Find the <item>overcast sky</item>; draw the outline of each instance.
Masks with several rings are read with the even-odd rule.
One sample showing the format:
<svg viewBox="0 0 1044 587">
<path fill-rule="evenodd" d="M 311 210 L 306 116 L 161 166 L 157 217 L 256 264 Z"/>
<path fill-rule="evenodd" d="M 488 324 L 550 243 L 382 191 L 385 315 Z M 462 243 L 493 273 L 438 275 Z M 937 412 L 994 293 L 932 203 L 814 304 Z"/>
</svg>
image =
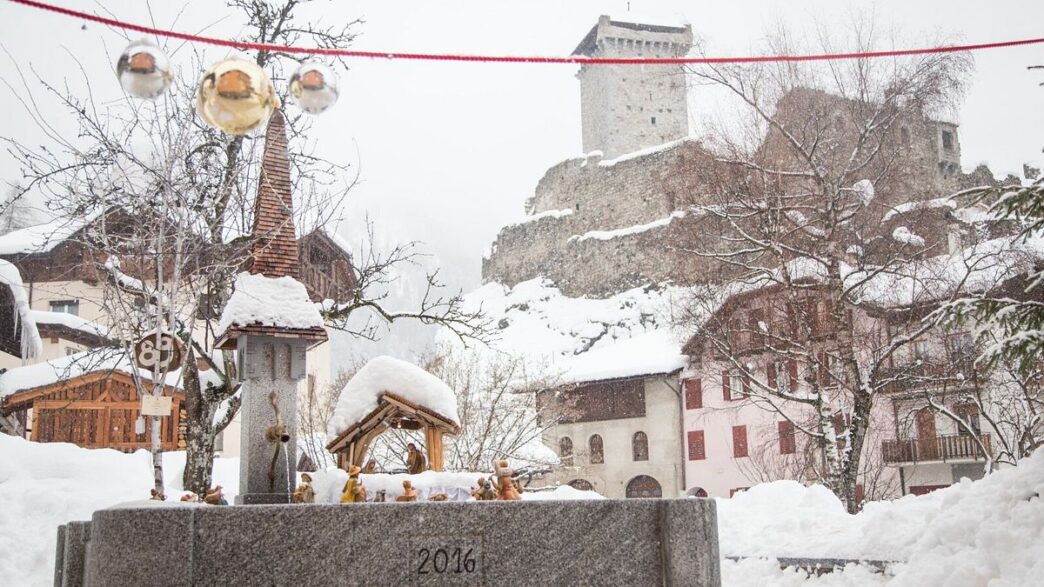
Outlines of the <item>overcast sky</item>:
<svg viewBox="0 0 1044 587">
<path fill-rule="evenodd" d="M 467 289 L 478 285 L 481 255 L 502 225 L 523 216 L 523 203 L 548 167 L 581 151 L 579 93 L 575 66 L 448 63 L 357 60 L 341 81 L 341 101 L 321 117 L 312 137 L 324 157 L 360 166 L 361 180 L 348 206 L 348 226 L 356 226 L 365 212 L 375 219 L 387 239 L 424 241 L 452 282 Z M 799 32 L 843 27 L 855 13 L 873 13 L 878 25 L 917 46 L 937 37 L 959 42 L 985 42 L 1042 36 L 1044 1 L 882 0 L 872 3 L 802 0 L 732 0 L 728 2 L 529 0 L 525 2 L 467 1 L 314 1 L 308 8 L 325 21 L 364 18 L 354 48 L 361 50 L 508 54 L 567 55 L 603 13 L 615 19 L 670 24 L 689 22 L 712 55 L 735 55 L 761 52 L 765 32 L 781 23 Z M 974 73 L 958 119 L 965 167 L 988 161 L 997 172 L 1020 169 L 1024 161 L 1040 161 L 1044 135 L 1044 72 L 1026 72 L 1027 65 L 1044 64 L 1044 45 L 976 53 Z M 67 76 L 75 88 L 83 83 L 78 67 L 66 50 L 76 55 L 89 75 L 95 95 L 120 95 L 109 61 L 127 44 L 117 32 L 4 2 L 0 4 L 0 77 L 17 85 L 14 62 L 56 81 Z M 237 34 L 239 25 L 218 0 L 193 0 L 176 23 L 177 29 L 222 36 Z M 5 86 L 0 88 L 0 134 L 34 142 L 44 141 Z M 148 12 L 144 0 L 51 0 L 57 4 L 85 11 L 106 9 L 123 20 L 148 23 Z M 689 96 L 693 126 L 717 114 L 698 88 Z M 158 26 L 171 26 L 179 2 L 153 0 L 152 5 Z M 7 153 L 0 155 L 0 178 L 17 183 L 20 173 Z M 215 61 L 228 54 L 221 48 L 206 48 Z"/>
</svg>

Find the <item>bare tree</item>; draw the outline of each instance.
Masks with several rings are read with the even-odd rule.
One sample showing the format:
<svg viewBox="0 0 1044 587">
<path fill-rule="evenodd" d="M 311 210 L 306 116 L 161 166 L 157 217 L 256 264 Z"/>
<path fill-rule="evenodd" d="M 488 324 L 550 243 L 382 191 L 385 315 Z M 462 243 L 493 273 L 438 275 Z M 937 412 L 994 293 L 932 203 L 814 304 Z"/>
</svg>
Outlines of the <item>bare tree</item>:
<svg viewBox="0 0 1044 587">
<path fill-rule="evenodd" d="M 158 326 L 175 332 L 188 348 L 181 370 L 187 420 L 187 460 L 183 482 L 185 489 L 201 493 L 210 487 L 215 437 L 238 412 L 239 400 L 233 355 L 214 349 L 217 321 L 236 274 L 248 265 L 254 196 L 258 179 L 261 136 L 227 136 L 203 124 L 194 113 L 195 73 L 204 65 L 203 56 L 196 54 L 186 72 L 176 71 L 169 91 L 157 101 L 143 103 L 129 98 L 115 103 L 98 103 L 90 90 L 92 77 L 84 73 L 86 93 L 78 93 L 37 78 L 41 93 L 23 76 L 21 88 L 9 87 L 50 144 L 39 147 L 3 139 L 26 171 L 20 195 L 32 190 L 46 193 L 51 208 L 64 217 L 95 216 L 114 210 L 131 222 L 103 223 L 101 230 L 81 235 L 89 250 L 94 251 L 98 270 L 110 285 L 104 304 L 108 320 L 123 343 Z M 428 294 L 416 310 L 391 311 L 383 307 L 381 285 L 391 279 L 396 265 L 412 262 L 418 253 L 413 242 L 384 253 L 367 250 L 354 259 L 357 286 L 350 299 L 326 301 L 322 307 L 329 326 L 367 337 L 375 331 L 367 320 L 362 328 L 350 327 L 349 315 L 366 311 L 386 321 L 413 319 L 445 325 L 464 339 L 482 338 L 485 332 L 480 313 L 462 311 L 460 294 L 442 297 L 435 274 L 428 276 Z M 323 160 L 305 147 L 310 121 L 290 104 L 287 113 L 297 228 L 304 234 L 340 220 L 343 199 L 356 180 L 346 165 Z M 299 17 L 300 0 L 229 0 L 228 7 L 243 21 L 243 41 L 290 45 L 303 40 L 322 47 L 345 47 L 353 40 L 356 21 L 325 27 Z M 283 68 L 298 57 L 260 50 L 251 57 L 277 80 L 286 78 Z M 46 98 L 55 102 L 76 122 L 75 140 L 55 126 L 56 115 L 43 104 Z M 278 87 L 286 105 L 285 87 Z"/>
<path fill-rule="evenodd" d="M 747 321 L 715 323 L 703 329 L 704 343 L 728 362 L 748 384 L 751 399 L 791 420 L 799 432 L 816 441 L 820 454 L 819 476 L 854 512 L 858 506 L 855 494 L 876 395 L 887 383 L 884 370 L 897 352 L 932 327 L 922 322 L 895 336 L 877 321 L 856 321 L 854 309 L 865 307 L 866 292 L 883 274 L 917 278 L 909 273 L 910 261 L 924 251 L 913 239 L 882 239 L 876 230 L 890 205 L 930 194 L 941 185 L 927 144 L 934 139 L 932 112 L 945 109 L 959 93 L 969 62 L 967 55 L 947 54 L 888 61 L 850 60 L 819 67 L 793 63 L 744 66 L 703 66 L 690 71 L 696 80 L 725 89 L 738 103 L 741 118 L 714 132 L 707 143 L 717 154 L 716 167 L 700 170 L 707 188 L 689 201 L 701 222 L 713 224 L 713 240 L 696 234 L 686 249 L 740 279 L 737 289 L 772 289 L 772 302 Z M 745 356 L 749 349 L 736 346 L 741 339 L 746 347 L 751 340 L 784 365 L 797 365 L 793 388 L 786 370 L 776 373 L 777 384 L 769 386 L 761 365 L 756 369 Z M 876 39 L 858 33 L 854 50 L 870 49 Z M 697 314 L 704 318 L 721 300 L 704 300 Z M 777 39 L 775 48 L 798 53 L 788 39 Z M 920 301 L 914 296 L 904 305 L 915 306 Z M 811 423 L 796 414 L 813 414 Z"/>
</svg>

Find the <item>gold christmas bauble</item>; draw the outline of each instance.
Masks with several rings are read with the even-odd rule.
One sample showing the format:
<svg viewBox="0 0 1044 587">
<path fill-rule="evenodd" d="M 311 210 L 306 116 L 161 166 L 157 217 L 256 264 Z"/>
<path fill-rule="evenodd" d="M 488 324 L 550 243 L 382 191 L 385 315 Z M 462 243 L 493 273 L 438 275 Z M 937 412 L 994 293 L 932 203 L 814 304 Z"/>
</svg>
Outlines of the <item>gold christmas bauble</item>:
<svg viewBox="0 0 1044 587">
<path fill-rule="evenodd" d="M 300 66 L 290 79 L 289 89 L 297 104 L 306 112 L 310 114 L 319 114 L 326 110 L 337 101 L 339 94 L 337 77 L 331 69 L 320 63 L 314 62 L 304 62 Z"/>
<path fill-rule="evenodd" d="M 256 63 L 238 58 L 229 58 L 215 64 L 204 73 L 197 92 L 197 112 L 206 123 L 227 133 L 238 135 L 244 134 L 266 121 L 274 109 L 279 107 L 280 103 L 268 75 Z"/>
<path fill-rule="evenodd" d="M 121 53 L 116 66 L 117 75 L 122 87 L 130 94 L 139 98 L 148 99 L 153 99 L 159 96 L 170 86 L 171 78 L 169 60 L 165 52 L 145 39 L 131 44 Z"/>
</svg>

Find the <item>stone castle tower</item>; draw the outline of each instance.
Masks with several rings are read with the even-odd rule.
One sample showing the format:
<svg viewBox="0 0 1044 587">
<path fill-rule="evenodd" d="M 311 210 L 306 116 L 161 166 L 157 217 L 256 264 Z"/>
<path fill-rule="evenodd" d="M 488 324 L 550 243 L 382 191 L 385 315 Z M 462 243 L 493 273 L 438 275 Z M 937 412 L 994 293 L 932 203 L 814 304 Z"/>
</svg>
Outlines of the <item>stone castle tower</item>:
<svg viewBox="0 0 1044 587">
<path fill-rule="evenodd" d="M 689 129 L 685 76 L 680 66 L 650 65 L 605 65 L 591 66 L 583 65 L 577 75 L 581 85 L 582 139 L 584 152 L 601 151 L 607 159 L 685 137 Z M 612 21 L 603 15 L 575 49 L 573 54 L 594 57 L 683 57 L 691 49 L 693 37 L 690 26 L 678 27 Z"/>
</svg>

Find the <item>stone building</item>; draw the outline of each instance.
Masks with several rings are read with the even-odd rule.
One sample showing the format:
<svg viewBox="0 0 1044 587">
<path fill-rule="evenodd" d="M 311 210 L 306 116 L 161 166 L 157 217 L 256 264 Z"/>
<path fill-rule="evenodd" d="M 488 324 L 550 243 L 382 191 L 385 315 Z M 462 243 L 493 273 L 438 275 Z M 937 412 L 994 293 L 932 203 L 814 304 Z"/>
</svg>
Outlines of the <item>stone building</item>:
<svg viewBox="0 0 1044 587">
<path fill-rule="evenodd" d="M 684 363 L 675 340 L 658 332 L 603 347 L 578 356 L 564 373 L 561 386 L 537 394 L 538 413 L 553 414 L 560 420 L 545 432 L 543 442 L 559 455 L 560 463 L 549 480 L 581 489 L 592 489 L 609 498 L 675 497 L 680 495 L 685 485 L 682 457 L 679 373 Z"/>
<path fill-rule="evenodd" d="M 682 73 L 663 66 L 584 65 L 579 72 L 584 156 L 566 160 L 549 168 L 525 204 L 526 220 L 503 227 L 482 262 L 483 280 L 511 286 L 540 276 L 552 280 L 566 295 L 605 297 L 643 284 L 669 282 L 684 286 L 703 281 L 727 281 L 734 277 L 718 265 L 689 252 L 693 244 L 720 246 L 721 230 L 712 219 L 692 214 L 691 205 L 713 203 L 710 195 L 727 187 L 736 173 L 688 133 L 685 83 Z M 981 168 L 968 175 L 962 172 L 957 124 L 933 118 L 924 108 L 910 107 L 882 138 L 896 156 L 888 158 L 886 179 L 875 185 L 874 216 L 883 218 L 893 206 L 935 198 L 971 186 L 995 183 L 988 169 Z M 822 91 L 798 87 L 788 91 L 776 102 L 774 117 L 797 131 L 813 127 L 833 144 L 838 158 L 850 155 L 845 147 L 854 141 L 867 105 Z M 625 57 L 684 55 L 692 41 L 691 28 L 619 22 L 603 16 L 574 52 L 586 56 Z M 779 133 L 768 132 L 753 156 L 778 160 L 791 156 L 781 147 Z M 923 227 L 924 237 L 932 237 L 936 227 Z"/>
<path fill-rule="evenodd" d="M 688 136 L 689 123 L 684 72 L 680 65 L 645 65 L 638 67 L 623 65 L 582 65 L 577 77 L 580 81 L 583 147 L 585 153 L 600 151 L 607 159 Z M 684 57 L 691 48 L 693 38 L 690 26 L 677 27 L 614 21 L 604 14 L 575 49 L 573 55 L 604 58 Z"/>
</svg>

